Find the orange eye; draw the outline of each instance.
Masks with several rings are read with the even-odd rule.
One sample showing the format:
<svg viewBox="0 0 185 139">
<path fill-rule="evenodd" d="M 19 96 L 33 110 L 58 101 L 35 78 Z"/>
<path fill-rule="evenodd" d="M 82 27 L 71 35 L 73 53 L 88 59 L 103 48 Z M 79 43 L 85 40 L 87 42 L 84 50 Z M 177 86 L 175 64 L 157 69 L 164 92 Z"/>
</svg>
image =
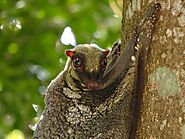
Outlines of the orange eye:
<svg viewBox="0 0 185 139">
<path fill-rule="evenodd" d="M 107 59 L 108 58 L 105 57 L 101 58 L 100 63 L 100 67 L 104 69 L 105 67 L 106 69 L 107 63 Z"/>
<path fill-rule="evenodd" d="M 73 64 L 75 68 L 79 68 L 80 67 L 84 64 L 84 60 L 82 56 L 80 55 L 78 56 L 76 56 L 73 60 Z"/>
</svg>

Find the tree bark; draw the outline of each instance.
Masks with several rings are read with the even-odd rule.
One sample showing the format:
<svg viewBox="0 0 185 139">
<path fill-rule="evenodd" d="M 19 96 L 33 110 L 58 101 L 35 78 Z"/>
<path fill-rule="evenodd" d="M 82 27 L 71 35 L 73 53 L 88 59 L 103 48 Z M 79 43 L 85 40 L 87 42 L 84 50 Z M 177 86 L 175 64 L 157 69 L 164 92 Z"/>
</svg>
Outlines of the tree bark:
<svg viewBox="0 0 185 139">
<path fill-rule="evenodd" d="M 131 134 L 130 138 L 145 139 L 185 139 L 185 34 L 185 1 L 181 0 L 163 0 L 159 2 L 162 6 L 160 17 L 155 30 L 150 48 L 145 58 L 146 63 L 145 66 L 145 73 L 143 77 L 142 69 L 138 70 L 141 72 L 140 80 L 145 84 L 144 88 L 140 88 L 136 98 L 135 117 L 134 123 Z M 122 42 L 126 43 L 128 39 L 133 27 L 141 18 L 144 12 L 150 4 L 157 1 L 147 0 L 143 1 L 137 0 L 132 0 L 130 1 L 123 1 L 123 9 L 122 36 Z M 140 85 L 138 82 L 137 86 L 139 89 Z"/>
</svg>

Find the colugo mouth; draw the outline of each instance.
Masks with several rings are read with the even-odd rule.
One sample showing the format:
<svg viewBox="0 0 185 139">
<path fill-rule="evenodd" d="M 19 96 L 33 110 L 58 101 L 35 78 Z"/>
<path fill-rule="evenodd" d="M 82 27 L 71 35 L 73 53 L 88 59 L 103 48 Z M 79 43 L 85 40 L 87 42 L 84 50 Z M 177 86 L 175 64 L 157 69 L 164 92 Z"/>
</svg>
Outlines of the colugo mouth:
<svg viewBox="0 0 185 139">
<path fill-rule="evenodd" d="M 84 82 L 85 86 L 90 90 L 98 90 L 100 88 L 101 84 L 99 82 L 91 80 L 88 80 Z"/>
</svg>

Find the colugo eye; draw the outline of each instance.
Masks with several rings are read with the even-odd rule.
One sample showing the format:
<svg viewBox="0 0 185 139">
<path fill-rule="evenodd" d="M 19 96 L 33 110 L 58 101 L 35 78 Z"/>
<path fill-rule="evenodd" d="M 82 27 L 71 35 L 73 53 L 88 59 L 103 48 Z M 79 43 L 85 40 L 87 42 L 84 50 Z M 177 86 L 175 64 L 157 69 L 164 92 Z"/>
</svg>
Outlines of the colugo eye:
<svg viewBox="0 0 185 139">
<path fill-rule="evenodd" d="M 83 57 L 79 55 L 80 56 L 76 56 L 73 60 L 73 64 L 75 68 L 81 67 L 82 66 L 84 62 Z"/>
<path fill-rule="evenodd" d="M 102 57 L 100 61 L 100 65 L 103 69 L 104 68 L 107 66 L 107 59 L 108 58 L 104 57 L 103 58 Z"/>
</svg>

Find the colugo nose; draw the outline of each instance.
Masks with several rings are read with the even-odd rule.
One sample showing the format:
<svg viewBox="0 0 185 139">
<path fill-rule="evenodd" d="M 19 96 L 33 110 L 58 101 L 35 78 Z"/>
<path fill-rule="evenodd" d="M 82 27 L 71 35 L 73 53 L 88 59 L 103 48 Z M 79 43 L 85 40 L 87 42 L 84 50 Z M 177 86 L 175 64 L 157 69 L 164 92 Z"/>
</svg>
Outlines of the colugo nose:
<svg viewBox="0 0 185 139">
<path fill-rule="evenodd" d="M 93 68 L 92 70 L 91 68 L 90 73 L 91 80 L 97 80 L 98 79 L 98 75 L 97 70 L 96 72 Z"/>
</svg>

